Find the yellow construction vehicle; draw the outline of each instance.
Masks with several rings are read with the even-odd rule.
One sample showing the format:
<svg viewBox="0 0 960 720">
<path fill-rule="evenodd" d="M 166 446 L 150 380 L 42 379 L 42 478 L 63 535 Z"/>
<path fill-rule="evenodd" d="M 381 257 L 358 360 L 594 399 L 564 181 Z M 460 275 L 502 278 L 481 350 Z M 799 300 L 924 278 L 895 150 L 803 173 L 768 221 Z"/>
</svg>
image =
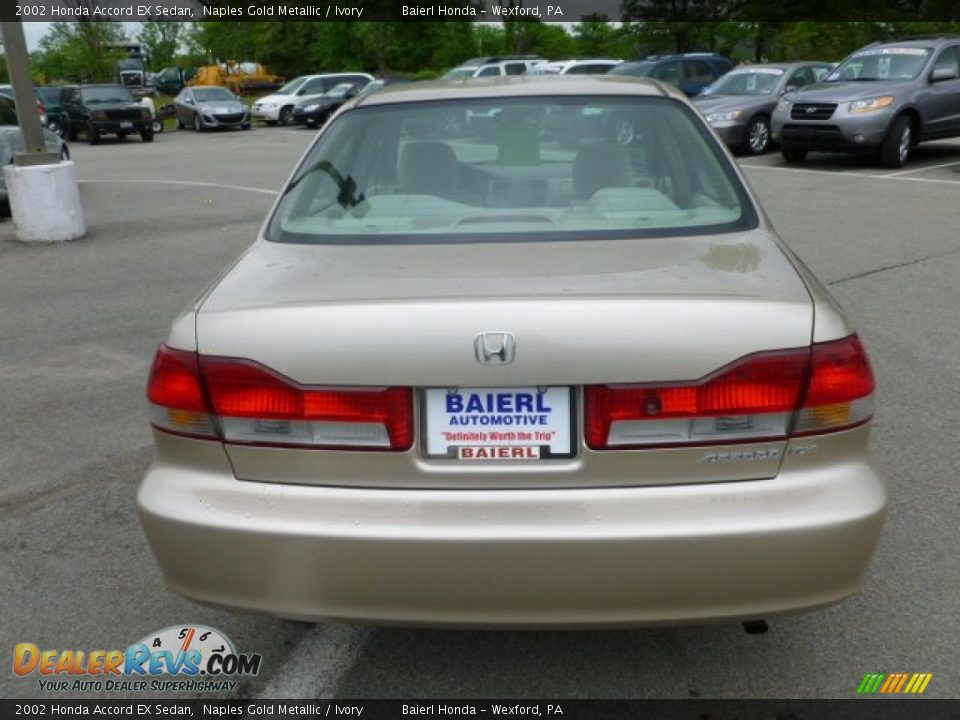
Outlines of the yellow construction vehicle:
<svg viewBox="0 0 960 720">
<path fill-rule="evenodd" d="M 238 95 L 267 92 L 274 90 L 282 86 L 284 82 L 284 78 L 270 73 L 268 68 L 258 63 L 250 62 L 227 61 L 197 68 L 196 75 L 185 84 L 189 86 L 204 85 L 216 85 L 225 86 Z"/>
</svg>

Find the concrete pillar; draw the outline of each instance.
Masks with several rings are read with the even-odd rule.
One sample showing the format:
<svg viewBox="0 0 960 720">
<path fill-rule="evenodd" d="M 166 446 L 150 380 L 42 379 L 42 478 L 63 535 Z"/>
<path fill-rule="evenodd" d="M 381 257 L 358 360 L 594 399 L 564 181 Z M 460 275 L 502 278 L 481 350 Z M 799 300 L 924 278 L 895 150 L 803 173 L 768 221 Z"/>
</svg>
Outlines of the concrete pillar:
<svg viewBox="0 0 960 720">
<path fill-rule="evenodd" d="M 64 161 L 56 164 L 19 166 L 11 164 L 3 168 L 15 231 L 18 240 L 27 243 L 51 243 L 72 240 L 82 237 L 86 232 L 73 161 Z"/>
</svg>

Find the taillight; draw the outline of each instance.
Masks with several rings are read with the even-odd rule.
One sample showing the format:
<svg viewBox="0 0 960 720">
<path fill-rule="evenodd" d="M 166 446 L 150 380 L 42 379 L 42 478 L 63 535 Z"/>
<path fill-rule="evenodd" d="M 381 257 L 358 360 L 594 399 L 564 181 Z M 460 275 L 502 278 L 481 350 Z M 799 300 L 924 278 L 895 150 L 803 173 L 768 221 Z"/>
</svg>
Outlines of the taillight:
<svg viewBox="0 0 960 720">
<path fill-rule="evenodd" d="M 875 384 L 870 362 L 864 347 L 856 334 L 841 340 L 813 345 L 811 356 L 811 367 L 809 383 L 793 429 L 793 434 L 800 435 L 813 434 L 844 429 L 864 423 L 872 416 Z"/>
<path fill-rule="evenodd" d="M 698 381 L 666 384 L 589 386 L 585 387 L 586 445 L 592 449 L 645 448 L 661 446 L 703 445 L 782 439 L 792 434 L 807 434 L 841 430 L 867 421 L 872 413 L 873 379 L 866 353 L 855 334 L 843 340 L 815 345 L 810 349 L 799 349 L 750 355 Z"/>
<path fill-rule="evenodd" d="M 172 349 L 161 345 L 155 356 L 148 382 L 147 391 L 152 424 L 159 429 L 174 433 L 203 438 L 217 438 L 217 434 L 209 413 L 200 382 L 198 362 L 196 353 Z"/>
<path fill-rule="evenodd" d="M 170 424 L 171 406 L 178 411 L 194 411 L 197 397 L 208 418 L 213 417 L 224 442 L 287 446 L 362 449 L 407 450 L 413 445 L 412 389 L 408 388 L 356 388 L 303 386 L 254 362 L 240 359 L 201 356 L 160 346 L 148 389 L 148 397 L 154 406 L 154 425 L 162 430 L 200 436 L 197 432 Z M 155 372 L 157 367 L 176 367 L 175 384 L 188 386 L 185 375 L 191 372 L 196 394 L 182 393 L 184 407 L 172 406 L 163 389 L 172 382 L 164 380 L 164 374 Z M 166 411 L 158 420 L 156 406 Z"/>
</svg>

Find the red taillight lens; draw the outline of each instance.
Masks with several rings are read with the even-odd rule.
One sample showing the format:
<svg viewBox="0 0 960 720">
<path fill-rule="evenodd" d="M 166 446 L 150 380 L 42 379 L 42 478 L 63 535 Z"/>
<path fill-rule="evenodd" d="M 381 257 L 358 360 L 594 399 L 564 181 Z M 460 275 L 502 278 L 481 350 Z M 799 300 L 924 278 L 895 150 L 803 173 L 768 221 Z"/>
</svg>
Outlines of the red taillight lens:
<svg viewBox="0 0 960 720">
<path fill-rule="evenodd" d="M 172 349 L 162 345 L 157 350 L 147 385 L 147 397 L 151 407 L 151 420 L 156 427 L 174 433 L 207 438 L 216 438 L 216 433 L 208 411 L 200 381 L 197 357 L 196 353 Z"/>
<path fill-rule="evenodd" d="M 784 436 L 806 380 L 810 351 L 801 349 L 749 356 L 700 381 L 680 384 L 635 386 L 587 386 L 585 390 L 587 446 L 595 449 L 684 444 L 710 444 Z"/>
<path fill-rule="evenodd" d="M 206 406 L 199 380 L 199 373 L 197 357 L 195 353 L 176 350 L 161 346 L 156 353 L 148 382 L 147 395 L 150 402 L 156 405 L 184 410 L 206 412 Z"/>
<path fill-rule="evenodd" d="M 407 450 L 413 445 L 412 389 L 408 388 L 331 388 L 300 385 L 254 362 L 240 359 L 201 356 L 160 346 L 150 376 L 147 393 L 154 427 L 165 431 L 197 437 L 220 438 L 227 442 L 267 445 L 362 449 Z"/>
<path fill-rule="evenodd" d="M 221 418 L 226 439 L 230 441 L 258 443 L 358 447 L 405 450 L 412 446 L 413 438 L 412 392 L 410 388 L 324 388 L 301 386 L 251 361 L 201 357 L 200 366 L 214 414 Z"/>
<path fill-rule="evenodd" d="M 794 428 L 794 434 L 811 434 L 848 428 L 865 422 L 872 416 L 875 382 L 868 356 L 859 338 L 855 334 L 841 340 L 825 343 L 815 344 L 812 349 L 810 379 Z"/>
<path fill-rule="evenodd" d="M 856 335 L 838 341 L 816 344 L 810 348 L 760 354 L 746 357 L 700 381 L 673 384 L 624 386 L 589 386 L 585 387 L 586 444 L 593 449 L 717 444 L 787 438 L 788 434 L 812 434 L 845 429 L 865 422 L 872 414 L 874 382 L 866 352 Z"/>
</svg>

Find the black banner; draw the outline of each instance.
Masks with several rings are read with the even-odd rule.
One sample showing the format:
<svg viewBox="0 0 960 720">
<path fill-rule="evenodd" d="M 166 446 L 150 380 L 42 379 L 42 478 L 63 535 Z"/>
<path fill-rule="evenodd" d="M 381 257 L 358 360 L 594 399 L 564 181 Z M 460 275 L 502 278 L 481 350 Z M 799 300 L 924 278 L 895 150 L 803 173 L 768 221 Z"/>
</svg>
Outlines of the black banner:
<svg viewBox="0 0 960 720">
<path fill-rule="evenodd" d="M 649 22 L 789 22 L 805 20 L 822 21 L 960 21 L 960 0 L 875 0 L 822 3 L 773 3 L 756 0 L 732 3 L 721 0 L 704 0 L 694 3 L 675 3 L 664 0 L 467 0 L 5 0 L 0 5 L 0 20 L 19 20 L 25 22 L 90 21 L 102 20 L 132 22 L 151 20 L 188 21 L 219 20 L 242 21 L 464 21 L 495 22 L 517 20 L 572 23 L 587 20 Z"/>
<path fill-rule="evenodd" d="M 508 717 L 513 718 L 545 718 L 571 720 L 855 720 L 954 720 L 960 716 L 960 700 L 927 700 L 917 699 L 782 700 L 469 700 L 198 700 L 174 701 L 138 699 L 112 700 L 0 700 L 0 716 L 5 720 L 17 718 L 127 717 L 150 718 L 235 718 L 242 720 L 261 718 L 359 718 L 363 720 L 392 720 Z"/>
</svg>

